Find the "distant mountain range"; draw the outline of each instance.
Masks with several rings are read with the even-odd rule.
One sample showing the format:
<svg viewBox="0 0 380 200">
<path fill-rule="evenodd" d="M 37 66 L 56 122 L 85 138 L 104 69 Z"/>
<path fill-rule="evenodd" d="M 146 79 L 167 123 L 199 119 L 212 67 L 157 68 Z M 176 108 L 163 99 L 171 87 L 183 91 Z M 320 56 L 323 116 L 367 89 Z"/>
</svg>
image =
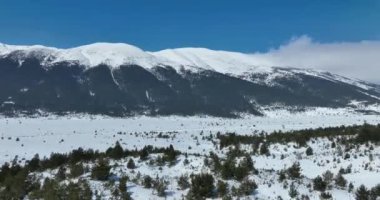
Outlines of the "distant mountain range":
<svg viewBox="0 0 380 200">
<path fill-rule="evenodd" d="M 157 52 L 147 52 L 127 44 L 96 43 L 89 45 L 68 49 L 62 49 L 40 46 L 17 46 L 0 44 L 0 112 L 4 114 L 26 113 L 31 114 L 42 111 L 61 114 L 68 113 L 84 113 L 126 116 L 138 114 L 155 115 L 189 115 L 204 114 L 218 116 L 234 116 L 239 113 L 262 114 L 262 109 L 269 107 L 277 108 L 286 107 L 298 109 L 309 107 L 325 107 L 340 108 L 353 106 L 353 101 L 368 105 L 380 103 L 380 86 L 362 81 L 348 78 L 326 72 L 304 69 L 263 66 L 258 66 L 258 61 L 248 54 L 196 48 L 169 49 Z"/>
</svg>

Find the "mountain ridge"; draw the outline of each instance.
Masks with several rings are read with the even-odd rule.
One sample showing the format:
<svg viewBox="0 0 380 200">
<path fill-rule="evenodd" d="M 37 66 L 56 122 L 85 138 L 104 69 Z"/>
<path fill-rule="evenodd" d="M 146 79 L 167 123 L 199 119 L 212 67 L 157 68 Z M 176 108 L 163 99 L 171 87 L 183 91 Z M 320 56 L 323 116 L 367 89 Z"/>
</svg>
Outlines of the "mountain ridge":
<svg viewBox="0 0 380 200">
<path fill-rule="evenodd" d="M 62 49 L 38 45 L 25 46 L 21 45 L 12 45 L 0 44 L 0 57 L 15 52 L 19 52 L 27 55 L 39 52 L 43 54 L 48 54 L 50 61 L 46 63 L 47 65 L 62 61 L 79 61 L 80 64 L 90 67 L 96 66 L 100 64 L 106 64 L 115 67 L 125 64 L 138 64 L 143 67 L 150 68 L 157 65 L 166 65 L 175 66 L 177 71 L 183 67 L 189 70 L 196 70 L 200 68 L 207 70 L 213 70 L 218 72 L 236 74 L 236 70 L 241 74 L 248 71 L 255 71 L 256 68 L 266 72 L 270 70 L 270 66 L 260 67 L 257 65 L 261 62 L 255 60 L 255 58 L 248 54 L 218 50 L 213 50 L 205 48 L 198 48 L 190 47 L 170 49 L 166 49 L 154 52 L 149 51 L 145 51 L 135 46 L 124 43 L 109 43 L 99 42 L 66 49 Z"/>
<path fill-rule="evenodd" d="M 155 52 L 147 52 L 131 45 L 120 43 L 113 44 L 107 43 L 97 43 L 68 49 L 62 49 L 40 46 L 22 46 L 0 45 L 0 113 L 31 112 L 41 109 L 57 113 L 78 112 L 125 116 L 137 113 L 151 115 L 170 115 L 175 114 L 184 115 L 207 114 L 219 116 L 232 116 L 238 113 L 262 114 L 261 110 L 265 107 L 278 106 L 299 108 L 308 107 L 352 107 L 352 102 L 360 102 L 365 105 L 374 104 L 380 104 L 380 89 L 378 85 L 325 72 L 309 69 L 304 69 L 285 67 L 272 67 L 255 65 L 256 60 L 248 54 L 223 51 L 217 51 L 201 48 L 190 48 L 172 49 Z"/>
<path fill-rule="evenodd" d="M 247 72 L 254 73 L 265 73 L 272 72 L 272 68 L 280 68 L 303 69 L 299 67 L 295 68 L 291 66 L 273 66 L 269 64 L 265 64 L 252 55 L 253 54 L 221 50 L 213 50 L 201 47 L 190 47 L 172 48 L 155 51 L 146 51 L 136 46 L 125 43 L 98 42 L 70 48 L 58 48 L 40 45 L 11 45 L 0 43 L 0 56 L 5 56 L 15 52 L 23 53 L 27 56 L 34 53 L 39 53 L 52 59 L 43 64 L 50 65 L 58 62 L 69 61 L 79 61 L 77 63 L 88 67 L 92 67 L 104 64 L 114 67 L 118 67 L 122 65 L 137 64 L 148 69 L 158 65 L 170 65 L 180 71 L 184 66 L 186 70 L 212 70 L 221 73 L 230 74 L 240 76 Z M 240 62 L 236 63 L 230 63 L 229 69 L 224 69 L 218 65 L 225 65 L 232 60 Z M 312 69 L 304 69 L 304 70 L 322 73 L 329 73 L 328 71 Z M 345 77 L 343 78 L 369 83 L 369 82 L 350 77 L 350 78 Z M 144 61 L 139 63 L 138 59 L 144 60 L 152 58 L 152 62 Z M 94 61 L 83 61 L 82 56 Z M 123 60 L 123 57 L 130 57 L 135 58 L 130 60 L 126 59 Z M 110 64 L 113 59 L 119 60 Z M 215 59 L 206 59 L 211 57 Z"/>
</svg>

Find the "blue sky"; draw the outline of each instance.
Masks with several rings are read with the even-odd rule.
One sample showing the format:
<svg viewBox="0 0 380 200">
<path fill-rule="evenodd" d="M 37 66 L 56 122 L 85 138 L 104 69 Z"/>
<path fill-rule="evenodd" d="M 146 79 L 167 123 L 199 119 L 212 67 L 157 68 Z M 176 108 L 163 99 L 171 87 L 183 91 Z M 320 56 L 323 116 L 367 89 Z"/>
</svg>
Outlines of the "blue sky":
<svg viewBox="0 0 380 200">
<path fill-rule="evenodd" d="M 291 38 L 306 35 L 319 42 L 327 43 L 334 42 L 356 42 L 364 40 L 380 40 L 380 1 L 374 0 L 347 0 L 343 1 L 333 0 L 304 1 L 296 0 L 283 1 L 263 0 L 191 0 L 138 0 L 132 1 L 80 0 L 17 0 L 7 1 L 3 0 L 0 6 L 0 42 L 10 44 L 40 44 L 65 48 L 96 42 L 122 42 L 135 45 L 143 49 L 153 51 L 163 49 L 190 46 L 246 52 L 266 51 L 285 43 Z"/>
</svg>

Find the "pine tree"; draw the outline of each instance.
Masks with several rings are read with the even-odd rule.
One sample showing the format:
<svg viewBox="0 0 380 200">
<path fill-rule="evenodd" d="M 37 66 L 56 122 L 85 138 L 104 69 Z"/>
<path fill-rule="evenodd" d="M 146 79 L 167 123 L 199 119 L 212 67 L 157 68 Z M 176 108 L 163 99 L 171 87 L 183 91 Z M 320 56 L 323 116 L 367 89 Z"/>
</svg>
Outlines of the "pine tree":
<svg viewBox="0 0 380 200">
<path fill-rule="evenodd" d="M 295 179 L 297 179 L 301 177 L 301 168 L 299 163 L 297 162 L 295 162 L 289 169 L 288 167 L 287 174 L 288 174 L 290 178 Z"/>
<path fill-rule="evenodd" d="M 245 181 L 244 179 L 240 185 L 238 190 L 240 195 L 251 195 L 258 187 L 254 180 L 245 179 Z"/>
<path fill-rule="evenodd" d="M 41 195 L 42 199 L 55 199 L 59 198 L 59 189 L 60 189 L 59 185 L 57 181 L 53 179 L 45 178 L 43 186 L 41 190 Z"/>
<path fill-rule="evenodd" d="M 147 159 L 149 155 L 148 149 L 145 147 L 141 150 L 140 155 L 140 159 L 143 160 L 147 160 Z"/>
<path fill-rule="evenodd" d="M 134 160 L 131 158 L 130 158 L 127 164 L 127 168 L 130 169 L 135 169 L 136 168 Z"/>
<path fill-rule="evenodd" d="M 324 173 L 323 174 L 323 179 L 327 184 L 327 185 L 331 183 L 334 177 L 334 174 L 329 170 L 328 170 Z"/>
<path fill-rule="evenodd" d="M 189 192 L 187 196 L 188 199 L 194 199 L 196 200 L 205 198 L 209 198 L 213 196 L 214 187 L 214 179 L 212 175 L 208 174 L 201 174 L 197 175 L 192 175 L 191 180 L 191 187 Z"/>
<path fill-rule="evenodd" d="M 246 155 L 243 160 L 241 164 L 242 167 L 246 168 L 250 171 L 254 171 L 255 170 L 254 168 L 254 164 L 252 159 L 251 156 L 247 155 Z"/>
<path fill-rule="evenodd" d="M 84 167 L 82 163 L 76 163 L 78 164 L 71 165 L 70 168 L 70 176 L 71 178 L 75 178 L 82 175 L 84 172 Z"/>
<path fill-rule="evenodd" d="M 212 152 L 210 152 L 210 156 L 208 157 L 210 157 L 212 162 L 211 163 L 211 169 L 214 171 L 219 171 L 221 168 L 221 163 L 219 158 L 218 155 Z"/>
<path fill-rule="evenodd" d="M 29 170 L 33 172 L 34 171 L 38 170 L 40 167 L 40 159 L 38 154 L 35 154 L 34 156 L 29 162 L 27 166 L 28 166 Z"/>
<path fill-rule="evenodd" d="M 180 176 L 177 182 L 177 183 L 181 190 L 182 190 L 186 189 L 190 187 L 190 184 L 188 180 L 188 177 L 184 175 Z"/>
<path fill-rule="evenodd" d="M 330 193 L 326 192 L 322 192 L 320 196 L 321 199 L 332 199 L 332 195 Z"/>
<path fill-rule="evenodd" d="M 87 200 L 91 200 L 93 195 L 91 188 L 88 182 L 86 181 L 84 181 L 80 180 L 79 183 L 81 190 L 82 190 L 81 193 L 80 199 Z"/>
<path fill-rule="evenodd" d="M 66 197 L 62 199 L 79 200 L 91 200 L 92 198 L 92 192 L 90 187 L 87 181 L 81 180 L 79 180 L 78 183 L 76 183 L 70 182 L 66 188 L 64 187 L 62 191 Z"/>
<path fill-rule="evenodd" d="M 174 149 L 174 148 L 171 144 L 167 150 L 166 150 L 164 154 L 165 154 L 164 159 L 165 161 L 172 162 L 176 160 L 177 153 L 176 152 Z"/>
<path fill-rule="evenodd" d="M 296 198 L 298 195 L 299 194 L 294 184 L 295 183 L 291 183 L 289 190 L 289 193 L 288 193 L 291 198 Z"/>
<path fill-rule="evenodd" d="M 0 182 L 2 182 L 7 176 L 10 171 L 10 168 L 9 163 L 5 162 L 2 166 L 0 170 Z"/>
<path fill-rule="evenodd" d="M 109 156 L 114 159 L 121 159 L 124 155 L 124 151 L 119 142 L 120 141 L 117 141 L 114 148 L 111 149 L 113 150 L 110 150 Z"/>
<path fill-rule="evenodd" d="M 57 175 L 56 173 L 56 178 L 60 181 L 65 180 L 66 178 L 66 167 L 65 169 L 62 165 L 58 170 Z"/>
<path fill-rule="evenodd" d="M 132 196 L 131 198 L 131 193 L 127 192 L 125 194 L 124 192 L 121 196 L 122 199 L 125 200 L 133 200 Z"/>
<path fill-rule="evenodd" d="M 335 176 L 335 181 L 336 185 L 338 185 L 340 187 L 345 188 L 347 184 L 347 181 L 346 180 L 341 173 L 338 173 L 336 177 Z"/>
<path fill-rule="evenodd" d="M 314 179 L 313 180 L 314 190 L 320 191 L 322 192 L 326 190 L 327 185 L 325 181 L 319 176 L 318 176 Z"/>
<path fill-rule="evenodd" d="M 235 159 L 231 158 L 228 159 L 222 164 L 221 169 L 221 175 L 223 179 L 230 179 L 234 177 L 235 166 L 236 164 Z"/>
<path fill-rule="evenodd" d="M 261 144 L 260 149 L 260 154 L 263 155 L 268 155 L 269 154 L 269 150 L 267 145 L 265 142 Z"/>
<path fill-rule="evenodd" d="M 313 155 L 313 149 L 310 147 L 308 147 L 306 151 L 306 155 L 309 156 Z"/>
<path fill-rule="evenodd" d="M 237 166 L 239 167 L 234 167 L 232 173 L 234 174 L 234 178 L 238 181 L 240 181 L 244 179 L 244 178 L 248 176 L 249 172 L 249 169 L 248 168 L 241 165 Z"/>
<path fill-rule="evenodd" d="M 145 175 L 147 176 L 144 176 L 143 180 L 143 184 L 144 188 L 151 188 L 152 186 L 153 180 L 149 175 Z"/>
<path fill-rule="evenodd" d="M 128 177 L 126 176 L 124 176 L 120 178 L 119 183 L 119 189 L 121 193 L 126 193 L 127 191 L 127 183 Z"/>
<path fill-rule="evenodd" d="M 348 187 L 348 191 L 351 192 L 353 191 L 354 187 L 354 186 L 351 181 Z"/>
<path fill-rule="evenodd" d="M 224 182 L 219 180 L 217 184 L 217 189 L 218 195 L 219 197 L 223 197 L 227 195 L 228 193 L 228 183 Z"/>
<path fill-rule="evenodd" d="M 93 168 L 91 172 L 91 177 L 96 180 L 104 181 L 107 180 L 110 174 L 110 170 L 111 168 L 108 163 L 109 162 L 103 159 L 100 159 L 96 165 Z"/>
<path fill-rule="evenodd" d="M 363 185 L 361 185 L 357 190 L 355 194 L 355 199 L 358 200 L 370 200 L 369 197 L 370 193 L 367 188 Z"/>
<path fill-rule="evenodd" d="M 157 195 L 161 197 L 165 197 L 166 195 L 167 184 L 166 183 L 163 179 L 158 179 L 156 182 L 154 187 L 157 192 Z"/>
<path fill-rule="evenodd" d="M 380 198 L 380 184 L 378 184 L 378 185 L 372 188 L 370 192 L 370 199 L 372 200 L 376 200 L 379 196 Z"/>
<path fill-rule="evenodd" d="M 278 180 L 279 182 L 283 182 L 286 178 L 286 175 L 284 171 L 283 170 L 279 172 L 279 176 Z"/>
</svg>

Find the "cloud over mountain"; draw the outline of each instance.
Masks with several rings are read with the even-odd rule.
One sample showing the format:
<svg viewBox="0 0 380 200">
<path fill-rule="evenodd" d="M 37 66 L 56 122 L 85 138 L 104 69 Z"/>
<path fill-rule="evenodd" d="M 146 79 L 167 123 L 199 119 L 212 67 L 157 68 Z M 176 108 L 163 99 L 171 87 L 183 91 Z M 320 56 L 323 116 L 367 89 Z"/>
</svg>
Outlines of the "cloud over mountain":
<svg viewBox="0 0 380 200">
<path fill-rule="evenodd" d="M 318 42 L 307 36 L 303 36 L 291 39 L 288 43 L 277 48 L 264 53 L 255 53 L 252 55 L 264 65 L 275 66 L 286 66 L 318 69 L 351 77 L 360 79 L 379 83 L 380 79 L 379 75 L 380 69 L 380 41 L 343 42 L 323 43 Z"/>
</svg>

